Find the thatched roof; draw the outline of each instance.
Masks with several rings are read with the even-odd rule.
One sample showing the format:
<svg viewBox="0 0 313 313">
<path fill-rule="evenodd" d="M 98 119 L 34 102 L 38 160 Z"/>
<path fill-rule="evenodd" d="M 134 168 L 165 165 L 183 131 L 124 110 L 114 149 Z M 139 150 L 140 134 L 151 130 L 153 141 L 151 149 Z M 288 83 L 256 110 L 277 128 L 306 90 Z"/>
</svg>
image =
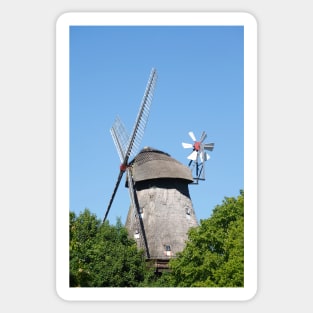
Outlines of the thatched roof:
<svg viewBox="0 0 313 313">
<path fill-rule="evenodd" d="M 168 154 L 159 150 L 150 147 L 146 147 L 139 152 L 139 153 L 133 160 L 130 164 L 132 169 L 133 178 L 135 182 L 154 179 L 169 178 L 181 179 L 185 180 L 189 183 L 193 182 L 192 174 L 189 168 L 181 163 L 174 159 Z"/>
</svg>

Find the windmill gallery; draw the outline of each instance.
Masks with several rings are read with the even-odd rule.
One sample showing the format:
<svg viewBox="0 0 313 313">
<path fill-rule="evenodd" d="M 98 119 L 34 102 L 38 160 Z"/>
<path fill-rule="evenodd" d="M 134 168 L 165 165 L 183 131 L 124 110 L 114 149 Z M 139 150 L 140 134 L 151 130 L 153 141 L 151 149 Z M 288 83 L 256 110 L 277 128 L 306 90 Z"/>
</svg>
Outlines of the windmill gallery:
<svg viewBox="0 0 313 313">
<path fill-rule="evenodd" d="M 116 118 L 110 131 L 118 153 L 121 163 L 117 180 L 103 220 L 105 222 L 124 173 L 126 174 L 126 187 L 128 188 L 131 202 L 126 221 L 126 227 L 130 236 L 136 240 L 138 248 L 143 249 L 145 253 L 146 261 L 154 267 L 156 272 L 161 272 L 168 269 L 168 261 L 184 248 L 189 229 L 198 225 L 188 188 L 188 184 L 198 184 L 199 180 L 204 180 L 204 164 L 210 157 L 204 150 L 213 151 L 214 143 L 205 144 L 203 143 L 207 135 L 203 132 L 198 142 L 192 132 L 188 132 L 194 144 L 182 143 L 184 148 L 193 148 L 192 153 L 188 156 L 189 162 L 188 166 L 182 164 L 165 152 L 149 147 L 145 147 L 140 150 L 140 145 L 148 118 L 157 79 L 157 71 L 152 69 L 150 75 L 132 132 L 129 136 L 120 118 Z M 134 159 L 129 162 L 130 156 Z"/>
</svg>

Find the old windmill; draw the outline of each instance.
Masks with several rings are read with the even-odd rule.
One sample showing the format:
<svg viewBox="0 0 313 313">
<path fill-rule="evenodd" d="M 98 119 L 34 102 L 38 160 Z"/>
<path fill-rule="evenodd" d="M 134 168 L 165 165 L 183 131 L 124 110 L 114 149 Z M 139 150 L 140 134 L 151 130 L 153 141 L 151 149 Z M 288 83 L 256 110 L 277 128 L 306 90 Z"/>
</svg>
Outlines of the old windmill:
<svg viewBox="0 0 313 313">
<path fill-rule="evenodd" d="M 145 251 L 146 260 L 159 272 L 168 268 L 168 261 L 184 248 L 188 236 L 187 233 L 190 228 L 198 225 L 189 194 L 188 185 L 193 182 L 192 174 L 189 168 L 176 160 L 166 153 L 150 147 L 145 147 L 137 154 L 147 121 L 157 78 L 156 70 L 152 69 L 148 82 L 131 135 L 127 135 L 125 128 L 119 118 L 116 119 L 110 131 L 121 161 L 119 173 L 103 222 L 107 217 L 123 174 L 126 172 L 126 186 L 129 190 L 131 203 L 125 225 L 129 233 L 137 242 L 138 247 Z M 133 161 L 128 162 L 130 155 L 134 155 Z"/>
<path fill-rule="evenodd" d="M 210 155 L 204 150 L 213 151 L 214 147 L 214 143 L 204 143 L 205 138 L 206 140 L 207 135 L 205 131 L 203 131 L 201 136 L 199 140 L 197 140 L 193 132 L 190 130 L 189 135 L 193 141 L 193 143 L 187 143 L 183 142 L 182 144 L 183 148 L 191 148 L 194 150 L 186 158 L 190 160 L 188 164 L 192 171 L 195 184 L 198 184 L 199 180 L 205 180 L 205 162 L 210 159 Z"/>
</svg>

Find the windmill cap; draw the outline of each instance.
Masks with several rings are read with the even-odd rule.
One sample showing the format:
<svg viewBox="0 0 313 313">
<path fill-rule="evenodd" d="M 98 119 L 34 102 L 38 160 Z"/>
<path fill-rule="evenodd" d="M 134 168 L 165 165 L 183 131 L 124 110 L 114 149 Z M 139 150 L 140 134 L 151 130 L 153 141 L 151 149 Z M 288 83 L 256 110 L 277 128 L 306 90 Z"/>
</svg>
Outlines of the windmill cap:
<svg viewBox="0 0 313 313">
<path fill-rule="evenodd" d="M 193 182 L 192 174 L 189 168 L 171 157 L 168 153 L 149 147 L 144 147 L 133 160 L 130 164 L 132 168 L 132 172 L 134 181 L 137 182 L 147 180 L 168 178 L 185 180 L 189 183 Z"/>
</svg>

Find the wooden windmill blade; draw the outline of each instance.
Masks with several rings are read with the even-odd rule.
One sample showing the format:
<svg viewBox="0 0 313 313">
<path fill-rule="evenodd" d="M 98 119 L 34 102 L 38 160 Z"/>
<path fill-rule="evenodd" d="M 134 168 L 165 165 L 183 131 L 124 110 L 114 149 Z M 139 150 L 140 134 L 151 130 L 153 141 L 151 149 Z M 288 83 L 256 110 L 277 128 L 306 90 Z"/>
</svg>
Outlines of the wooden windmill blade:
<svg viewBox="0 0 313 313">
<path fill-rule="evenodd" d="M 110 130 L 111 135 L 114 143 L 116 147 L 121 163 L 120 170 L 117 181 L 114 188 L 109 204 L 104 217 L 103 222 L 105 222 L 109 212 L 109 210 L 113 202 L 114 198 L 119 186 L 120 182 L 125 171 L 124 161 L 125 159 L 125 151 L 127 146 L 126 146 L 129 140 L 127 133 L 123 124 L 119 118 L 120 117 L 116 117 L 116 118 L 113 125 Z"/>
<path fill-rule="evenodd" d="M 121 161 L 123 164 L 125 157 L 125 150 L 127 146 L 129 139 L 128 135 L 126 131 L 125 127 L 119 117 L 117 116 L 111 129 L 110 130 L 111 135 Z"/>
<path fill-rule="evenodd" d="M 146 88 L 137 116 L 132 133 L 132 134 L 129 138 L 128 149 L 126 150 L 125 157 L 128 159 L 131 155 L 135 155 L 138 151 L 145 129 L 148 119 L 153 96 L 157 78 L 157 74 L 156 69 L 152 69 Z"/>
<path fill-rule="evenodd" d="M 137 153 L 140 143 L 142 139 L 148 118 L 151 105 L 156 82 L 157 78 L 157 74 L 156 69 L 153 68 L 151 71 L 144 95 L 142 99 L 141 103 L 134 126 L 131 135 L 128 137 L 125 129 L 119 118 L 116 119 L 110 131 L 121 161 L 120 169 L 117 181 L 114 188 L 109 204 L 106 210 L 103 222 L 105 222 L 119 186 L 121 180 L 123 175 L 127 168 L 128 161 L 130 156 Z"/>
</svg>

